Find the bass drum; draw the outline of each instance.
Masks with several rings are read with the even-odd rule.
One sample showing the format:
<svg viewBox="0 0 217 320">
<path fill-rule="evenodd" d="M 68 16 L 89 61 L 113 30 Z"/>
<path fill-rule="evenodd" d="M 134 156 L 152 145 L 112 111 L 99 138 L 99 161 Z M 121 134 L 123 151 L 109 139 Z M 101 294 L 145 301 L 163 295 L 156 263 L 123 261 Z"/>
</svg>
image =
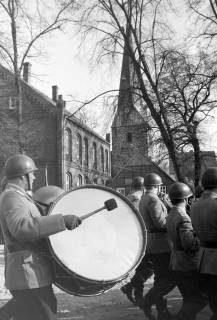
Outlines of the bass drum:
<svg viewBox="0 0 217 320">
<path fill-rule="evenodd" d="M 134 270 L 140 262 L 145 252 L 146 240 L 146 234 L 144 222 L 141 216 L 128 199 L 112 189 L 107 187 L 92 185 L 86 185 L 63 193 L 51 207 L 48 213 L 50 215 L 61 214 L 73 214 L 80 217 L 86 214 L 104 206 L 104 202 L 113 197 L 117 203 L 117 208 L 111 211 L 105 209 L 82 221 L 82 225 L 72 231 L 68 230 L 49 236 L 49 242 L 50 252 L 53 258 L 56 277 L 55 285 L 70 294 L 81 296 L 90 296 L 100 294 L 110 289 L 121 282 L 132 274 Z"/>
</svg>

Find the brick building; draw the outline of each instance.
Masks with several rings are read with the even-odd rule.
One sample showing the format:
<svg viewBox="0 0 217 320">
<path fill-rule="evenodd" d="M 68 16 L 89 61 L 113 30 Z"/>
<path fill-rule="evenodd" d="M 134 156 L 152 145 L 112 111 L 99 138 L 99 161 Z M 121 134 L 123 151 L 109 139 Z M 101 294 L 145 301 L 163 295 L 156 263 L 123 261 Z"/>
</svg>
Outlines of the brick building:
<svg viewBox="0 0 217 320">
<path fill-rule="evenodd" d="M 52 100 L 31 86 L 29 82 L 30 74 L 30 65 L 26 62 L 24 66 L 23 80 L 21 80 L 22 96 L 22 125 L 18 127 L 18 100 L 15 93 L 14 78 L 14 74 L 0 64 L 0 117 L 1 121 L 0 134 L 0 177 L 2 179 L 4 163 L 7 157 L 15 153 L 19 152 L 19 144 L 18 137 L 20 128 L 22 146 L 26 154 L 34 159 L 38 168 L 35 189 L 46 184 L 46 183 L 60 186 L 66 189 L 87 183 L 92 183 L 105 184 L 110 177 L 110 144 L 100 136 L 66 110 L 66 106 L 61 96 L 57 92 L 57 86 L 52 87 Z"/>
<path fill-rule="evenodd" d="M 123 55 L 121 75 L 119 90 L 118 104 L 115 116 L 112 125 L 111 135 L 112 141 L 112 153 L 111 157 L 112 165 L 112 177 L 109 182 L 111 186 L 125 194 L 129 192 L 133 177 L 138 176 L 143 176 L 151 172 L 157 173 L 162 177 L 163 183 L 163 190 L 166 191 L 167 186 L 174 182 L 173 178 L 153 161 L 151 150 L 149 143 L 149 136 L 151 132 L 146 113 L 142 115 L 139 110 L 139 106 L 136 105 L 136 97 L 132 90 L 136 81 L 131 59 L 128 53 L 127 46 L 125 45 Z"/>
</svg>

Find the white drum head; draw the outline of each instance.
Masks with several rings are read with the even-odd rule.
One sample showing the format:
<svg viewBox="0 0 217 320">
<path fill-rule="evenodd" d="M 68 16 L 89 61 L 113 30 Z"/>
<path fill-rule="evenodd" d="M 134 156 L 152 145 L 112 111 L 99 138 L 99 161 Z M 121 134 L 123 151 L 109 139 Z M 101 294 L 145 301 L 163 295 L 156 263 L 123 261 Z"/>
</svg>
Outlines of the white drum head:
<svg viewBox="0 0 217 320">
<path fill-rule="evenodd" d="M 131 205 L 122 197 L 116 192 L 110 192 L 110 188 L 96 187 L 92 186 L 88 187 L 86 186 L 67 192 L 61 196 L 51 209 L 49 214 L 73 214 L 78 216 L 82 216 L 103 206 L 105 201 L 112 198 L 116 200 L 118 207 L 112 211 L 103 210 L 90 217 L 83 221 L 79 227 L 71 231 L 67 230 L 56 234 L 49 237 L 52 248 L 56 257 L 63 263 L 65 267 L 77 274 L 85 278 L 101 281 L 111 281 L 122 277 L 131 271 L 138 263 L 142 258 L 145 248 L 144 226 L 141 218 Z"/>
</svg>

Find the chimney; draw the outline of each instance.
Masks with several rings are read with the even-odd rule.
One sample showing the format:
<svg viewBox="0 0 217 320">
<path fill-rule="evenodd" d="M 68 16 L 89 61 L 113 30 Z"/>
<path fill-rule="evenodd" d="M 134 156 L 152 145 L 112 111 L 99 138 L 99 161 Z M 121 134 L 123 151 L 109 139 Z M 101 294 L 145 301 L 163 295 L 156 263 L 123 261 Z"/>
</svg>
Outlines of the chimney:
<svg viewBox="0 0 217 320">
<path fill-rule="evenodd" d="M 110 133 L 107 133 L 106 136 L 106 140 L 109 144 L 110 142 Z"/>
<path fill-rule="evenodd" d="M 58 92 L 58 86 L 57 85 L 53 85 L 52 88 L 52 100 L 56 102 L 57 102 Z"/>
<path fill-rule="evenodd" d="M 28 83 L 30 82 L 31 66 L 32 65 L 28 62 L 25 62 L 23 65 L 23 80 L 27 82 Z"/>
</svg>

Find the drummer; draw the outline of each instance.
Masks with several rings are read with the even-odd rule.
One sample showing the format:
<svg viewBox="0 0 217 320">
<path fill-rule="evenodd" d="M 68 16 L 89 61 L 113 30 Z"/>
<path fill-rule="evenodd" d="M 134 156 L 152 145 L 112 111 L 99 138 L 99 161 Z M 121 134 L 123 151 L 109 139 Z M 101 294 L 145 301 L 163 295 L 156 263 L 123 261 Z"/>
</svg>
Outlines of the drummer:
<svg viewBox="0 0 217 320">
<path fill-rule="evenodd" d="M 37 320 L 55 320 L 57 312 L 57 302 L 52 287 L 53 280 L 52 267 L 52 263 L 45 253 L 44 243 L 42 240 L 51 235 L 63 231 L 67 229 L 71 230 L 79 226 L 81 221 L 76 215 L 64 215 L 60 214 L 52 216 L 41 216 L 40 212 L 33 200 L 27 193 L 32 190 L 32 187 L 35 177 L 34 173 L 37 169 L 33 160 L 29 157 L 23 154 L 17 154 L 8 158 L 5 165 L 5 176 L 6 182 L 5 189 L 0 197 L 0 221 L 5 244 L 5 282 L 6 288 L 10 291 L 16 302 L 16 311 L 15 320 L 22 320 L 26 319 Z"/>
</svg>

